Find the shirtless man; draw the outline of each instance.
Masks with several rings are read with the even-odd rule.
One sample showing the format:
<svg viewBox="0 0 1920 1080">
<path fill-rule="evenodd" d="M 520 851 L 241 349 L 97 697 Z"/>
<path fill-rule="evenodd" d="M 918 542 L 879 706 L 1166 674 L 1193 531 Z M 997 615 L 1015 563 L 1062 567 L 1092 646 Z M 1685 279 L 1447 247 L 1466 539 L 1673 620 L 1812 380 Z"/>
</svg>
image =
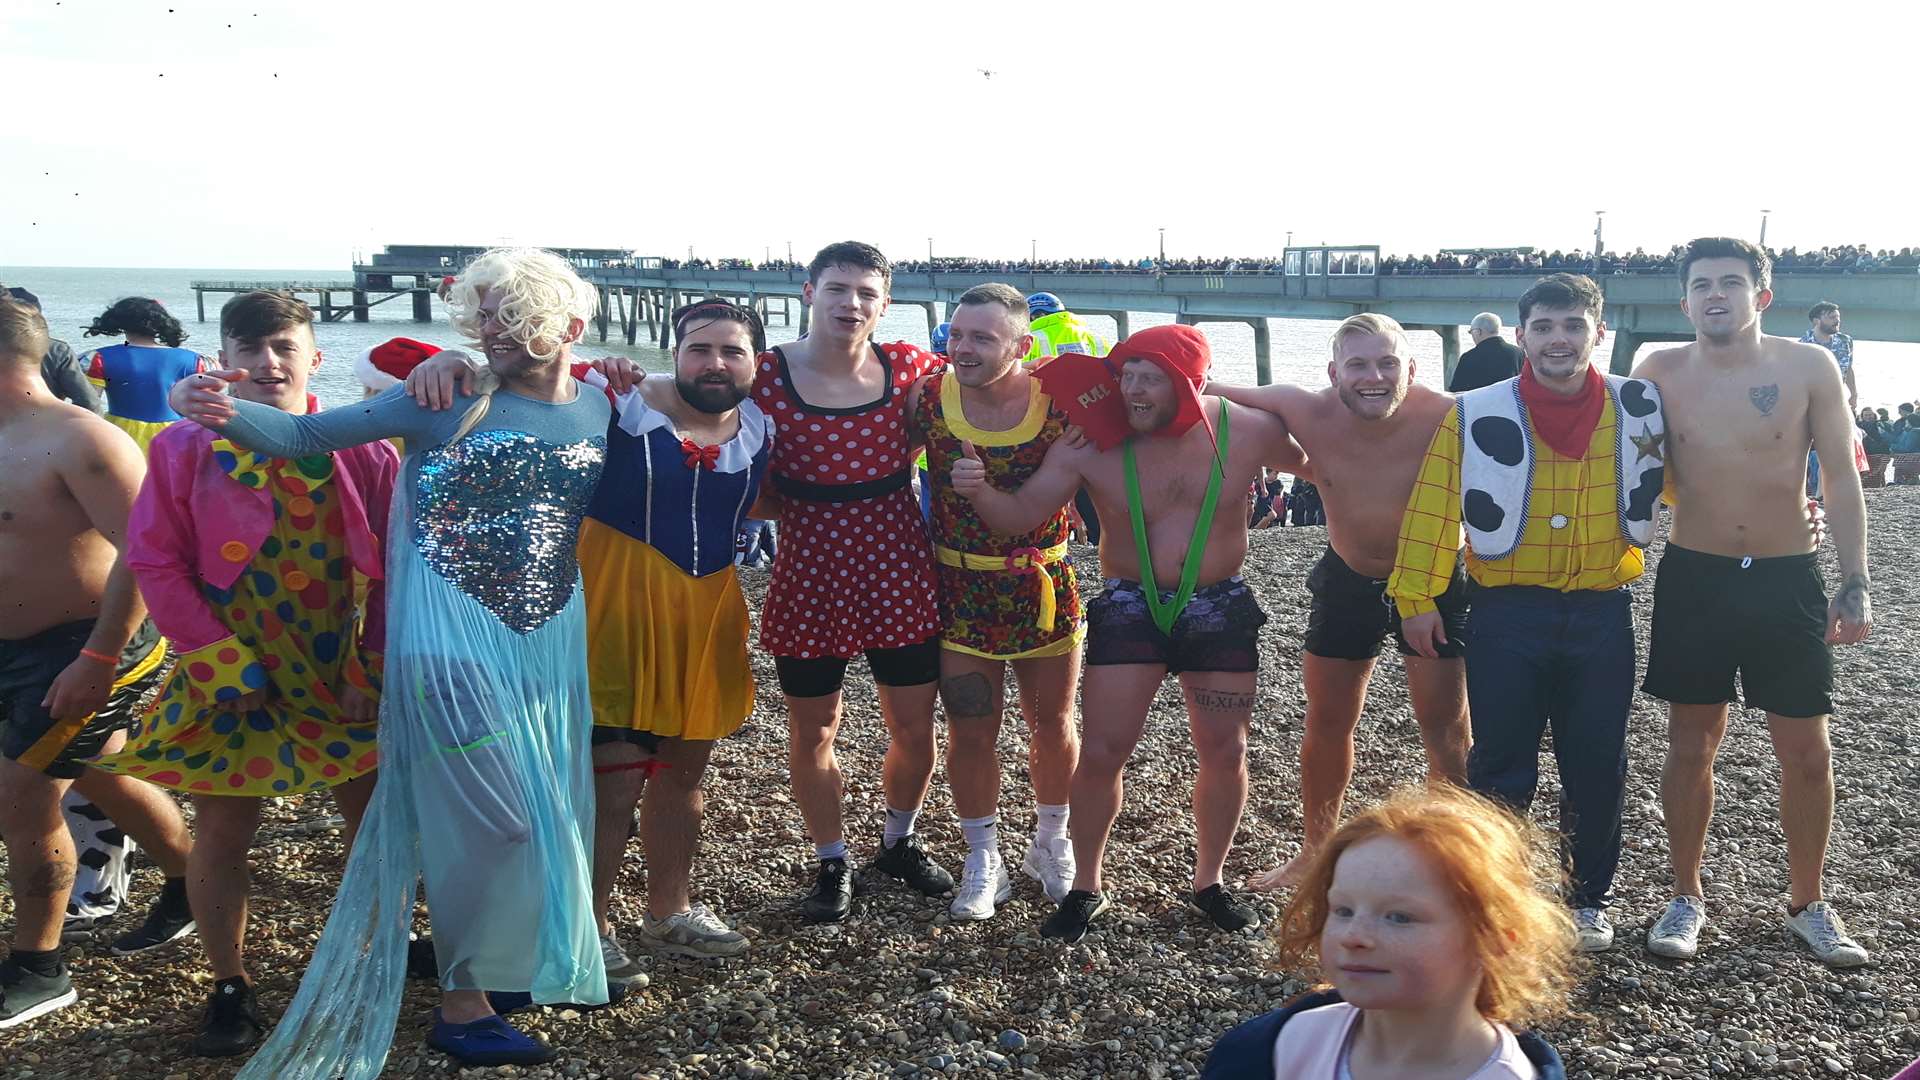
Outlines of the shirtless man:
<svg viewBox="0 0 1920 1080">
<path fill-rule="evenodd" d="M 1120 372 L 1117 386 L 1132 435 L 1117 449 L 1103 451 L 1079 440 L 1057 440 L 1035 475 L 1014 492 L 993 488 L 980 461 L 962 460 L 952 465 L 952 487 L 973 501 L 983 520 L 1000 533 L 1027 533 L 1060 511 L 1082 485 L 1088 489 L 1102 520 L 1101 559 L 1106 591 L 1089 603 L 1085 665 L 1102 669 L 1083 686 L 1084 744 L 1071 786 L 1072 844 L 1077 864 L 1073 888 L 1041 929 L 1046 936 L 1077 942 L 1109 903 L 1102 890 L 1102 858 L 1123 797 L 1122 770 L 1141 737 L 1150 704 L 1167 674 L 1180 676 L 1199 765 L 1193 798 L 1197 840 L 1192 903 L 1221 929 L 1236 930 L 1258 923 L 1257 913 L 1221 887 L 1224 864 L 1247 794 L 1246 744 L 1258 668 L 1258 629 L 1267 619 L 1240 573 L 1249 546 L 1243 492 L 1264 465 L 1295 472 L 1303 459 L 1278 416 L 1200 394 L 1211 359 L 1205 337 L 1192 326 L 1174 325 L 1144 330 L 1119 344 L 1105 360 Z"/>
<path fill-rule="evenodd" d="M 1468 601 L 1464 571 L 1436 601 L 1445 621 L 1446 639 L 1435 659 L 1419 655 L 1401 634 L 1400 615 L 1386 597 L 1402 514 L 1432 435 L 1453 405 L 1453 397 L 1413 383 L 1416 367 L 1404 329 L 1390 317 L 1365 312 L 1345 320 L 1333 333 L 1328 387 L 1316 391 L 1290 384 L 1251 388 L 1211 385 L 1210 390 L 1229 400 L 1277 414 L 1305 452 L 1326 509 L 1328 548 L 1306 579 L 1312 600 L 1302 659 L 1307 704 L 1300 773 L 1306 833 L 1300 854 L 1283 866 L 1248 879 L 1248 886 L 1262 892 L 1290 886 L 1337 823 L 1353 769 L 1355 730 L 1363 712 L 1370 677 L 1384 641 L 1391 636 L 1404 660 L 1412 707 L 1426 751 L 1429 778 L 1464 783 L 1468 745 L 1464 656 Z"/>
<path fill-rule="evenodd" d="M 1700 868 L 1713 807 L 1713 764 L 1727 728 L 1737 671 L 1745 706 L 1764 710 L 1781 776 L 1780 806 L 1791 878 L 1787 925 L 1829 966 L 1858 967 L 1870 959 L 1822 896 L 1822 873 L 1835 803 L 1827 722 L 1832 706 L 1832 644 L 1860 643 L 1872 629 L 1864 505 L 1857 472 L 1829 469 L 1825 505 L 1837 549 L 1843 584 L 1830 602 L 1805 522 L 1803 487 L 1808 447 L 1830 462 L 1851 460 L 1853 429 L 1839 368 L 1822 346 L 1763 335 L 1760 316 L 1771 302 L 1769 258 L 1746 240 L 1706 237 L 1691 243 L 1681 261 L 1682 307 L 1697 332 L 1693 344 L 1652 354 L 1635 373 L 1657 384 L 1665 403 L 1675 497 L 1671 535 L 1658 571 L 1649 659 L 1643 690 L 1670 703 L 1670 747 L 1663 775 L 1663 798 L 1676 896 L 1648 935 L 1648 950 L 1668 957 L 1693 957 L 1705 916 Z"/>
<path fill-rule="evenodd" d="M 160 791 L 136 780 L 86 769 L 82 759 L 121 748 L 141 700 L 164 675 L 165 645 L 149 623 L 124 559 L 125 521 L 145 470 L 138 447 L 126 435 L 85 409 L 56 400 L 40 375 L 49 330 L 37 309 L 0 295 L 0 554 L 0 747 L 0 838 L 6 845 L 15 921 L 11 954 L 0 965 L 0 1029 L 14 1027 L 78 1000 L 58 947 L 75 861 L 74 845 L 61 813 L 62 797 L 73 786 L 140 841 L 168 879 L 147 925 L 115 943 L 116 953 L 138 951 L 192 931 L 184 879 L 190 840 L 179 810 Z"/>
</svg>

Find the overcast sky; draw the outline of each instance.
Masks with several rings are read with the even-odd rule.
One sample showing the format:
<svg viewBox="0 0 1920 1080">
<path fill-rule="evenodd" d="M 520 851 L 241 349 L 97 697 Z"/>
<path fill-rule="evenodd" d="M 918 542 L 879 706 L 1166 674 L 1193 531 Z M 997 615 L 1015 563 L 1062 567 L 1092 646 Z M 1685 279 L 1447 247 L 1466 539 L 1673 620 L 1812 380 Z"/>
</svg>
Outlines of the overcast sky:
<svg viewBox="0 0 1920 1080">
<path fill-rule="evenodd" d="M 1163 226 L 1169 256 L 1276 254 L 1285 242 L 1375 243 L 1402 253 L 1465 245 L 1591 248 L 1595 209 L 1605 209 L 1607 247 L 1659 249 L 1701 233 L 1755 236 L 1765 208 L 1771 245 L 1920 245 L 1920 176 L 1915 173 L 1916 17 L 1912 3 L 1210 3 L 662 3 L 205 0 L 0 0 L 0 264 L 332 269 L 386 243 L 521 243 L 622 246 L 672 256 L 805 255 L 833 239 L 868 239 L 899 260 L 937 254 L 1137 257 L 1154 251 Z"/>
</svg>

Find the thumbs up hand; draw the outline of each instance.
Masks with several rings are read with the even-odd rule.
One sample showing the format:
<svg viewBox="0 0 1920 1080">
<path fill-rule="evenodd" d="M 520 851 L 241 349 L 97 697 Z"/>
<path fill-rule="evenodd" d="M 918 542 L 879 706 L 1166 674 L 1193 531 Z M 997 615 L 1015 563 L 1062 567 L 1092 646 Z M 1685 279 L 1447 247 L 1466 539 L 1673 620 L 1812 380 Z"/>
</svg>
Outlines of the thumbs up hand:
<svg viewBox="0 0 1920 1080">
<path fill-rule="evenodd" d="M 972 499 L 989 487 L 985 466 L 972 443 L 967 440 L 961 440 L 961 458 L 952 462 L 950 469 L 950 481 L 955 491 L 964 497 Z"/>
</svg>

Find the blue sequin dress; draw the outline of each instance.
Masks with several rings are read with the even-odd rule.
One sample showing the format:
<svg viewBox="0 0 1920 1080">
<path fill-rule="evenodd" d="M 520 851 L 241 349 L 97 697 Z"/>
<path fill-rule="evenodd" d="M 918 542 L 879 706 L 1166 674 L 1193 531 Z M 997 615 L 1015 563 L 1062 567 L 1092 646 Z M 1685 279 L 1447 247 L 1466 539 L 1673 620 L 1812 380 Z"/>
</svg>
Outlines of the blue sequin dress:
<svg viewBox="0 0 1920 1080">
<path fill-rule="evenodd" d="M 379 1074 L 391 1044 L 401 996 L 416 878 L 424 882 L 444 990 L 530 990 L 536 1002 L 603 1003 L 607 987 L 590 899 L 594 815 L 583 598 L 575 553 L 578 528 L 605 462 L 609 405 L 603 394 L 582 388 L 573 401 L 557 405 L 497 391 L 485 418 L 464 438 L 450 442 L 463 411 L 427 412 L 397 388 L 357 406 L 299 417 L 239 400 L 225 437 L 250 449 L 289 458 L 388 437 L 403 437 L 409 450 L 395 494 L 387 556 L 389 635 L 379 732 L 379 781 L 322 938 L 290 1009 L 240 1076 L 246 1078 L 372 1078 Z"/>
</svg>

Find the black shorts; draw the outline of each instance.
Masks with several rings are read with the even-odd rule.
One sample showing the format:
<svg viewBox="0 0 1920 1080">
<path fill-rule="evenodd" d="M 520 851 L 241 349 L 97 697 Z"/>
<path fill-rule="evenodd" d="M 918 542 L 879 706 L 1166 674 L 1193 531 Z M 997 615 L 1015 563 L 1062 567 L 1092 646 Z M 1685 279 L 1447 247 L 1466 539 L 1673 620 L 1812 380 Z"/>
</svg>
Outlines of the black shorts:
<svg viewBox="0 0 1920 1080">
<path fill-rule="evenodd" d="M 642 751 L 650 755 L 656 754 L 659 748 L 668 737 L 636 729 L 597 725 L 591 728 L 590 745 L 597 746 L 612 744 L 629 743 L 639 747 Z"/>
<path fill-rule="evenodd" d="M 1648 662 L 1643 691 L 1674 704 L 1716 704 L 1734 701 L 1736 672 L 1744 705 L 1785 717 L 1816 717 L 1832 712 L 1833 667 L 1831 649 L 1825 639 L 1828 601 L 1816 554 L 1747 559 L 1707 554 L 1668 544 L 1658 566 Z"/>
<path fill-rule="evenodd" d="M 1251 589 L 1241 577 L 1237 576 L 1197 589 L 1175 621 L 1171 635 L 1163 634 L 1152 618 L 1143 587 L 1137 582 L 1112 578 L 1105 579 L 1103 592 L 1086 603 L 1088 630 L 1084 662 L 1088 666 L 1132 664 L 1164 664 L 1171 675 L 1189 671 L 1252 672 L 1259 668 L 1258 632 L 1268 619 Z"/>
<path fill-rule="evenodd" d="M 864 650 L 876 685 L 891 687 L 918 686 L 937 682 L 939 674 L 940 641 L 936 638 L 912 645 Z M 849 659 L 837 657 L 800 658 L 775 655 L 774 660 L 779 683 L 785 696 L 800 698 L 829 696 L 841 690 Z"/>
<path fill-rule="evenodd" d="M 53 627 L 23 640 L 0 641 L 0 755 L 57 779 L 75 779 L 84 773 L 83 759 L 99 754 L 113 734 L 138 728 L 138 708 L 167 674 L 163 642 L 150 622 L 143 622 L 121 654 L 110 696 L 102 710 L 90 716 L 56 721 L 40 704 L 55 680 L 79 655 L 94 630 L 93 619 Z"/>
<path fill-rule="evenodd" d="M 1363 660 L 1378 658 L 1384 640 L 1391 634 L 1402 656 L 1417 655 L 1401 633 L 1401 617 L 1387 590 L 1387 580 L 1370 578 L 1356 572 L 1329 547 L 1307 576 L 1306 583 L 1312 598 L 1305 638 L 1305 652 L 1328 659 Z M 1463 657 L 1469 619 L 1469 580 L 1459 562 L 1446 589 L 1436 600 L 1448 642 L 1438 647 L 1440 657 Z"/>
</svg>

